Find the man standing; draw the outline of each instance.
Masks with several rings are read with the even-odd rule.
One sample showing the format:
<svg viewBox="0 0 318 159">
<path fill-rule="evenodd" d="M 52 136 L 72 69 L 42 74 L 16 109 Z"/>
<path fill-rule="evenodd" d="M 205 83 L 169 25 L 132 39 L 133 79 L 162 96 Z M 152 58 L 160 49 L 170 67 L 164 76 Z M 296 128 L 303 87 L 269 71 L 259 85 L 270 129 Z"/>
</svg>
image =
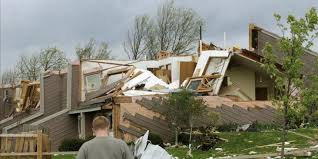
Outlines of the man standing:
<svg viewBox="0 0 318 159">
<path fill-rule="evenodd" d="M 109 120 L 106 117 L 102 116 L 97 116 L 93 121 L 93 131 L 96 137 L 93 139 L 83 144 L 80 149 L 78 153 L 76 158 L 79 159 L 133 159 L 133 156 L 127 145 L 124 141 L 108 136 L 108 131 L 110 124 Z"/>
</svg>

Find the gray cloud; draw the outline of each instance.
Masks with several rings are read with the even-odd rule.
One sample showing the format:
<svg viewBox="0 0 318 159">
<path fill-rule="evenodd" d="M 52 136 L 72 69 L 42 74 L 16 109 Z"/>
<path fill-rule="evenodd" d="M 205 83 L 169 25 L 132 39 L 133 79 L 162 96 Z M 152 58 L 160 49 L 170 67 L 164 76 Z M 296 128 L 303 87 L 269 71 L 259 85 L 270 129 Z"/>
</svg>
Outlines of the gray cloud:
<svg viewBox="0 0 318 159">
<path fill-rule="evenodd" d="M 114 1 L 98 0 L 92 0 L 88 1 L 80 0 L 1 0 L 1 54 L 1 70 L 13 66 L 19 55 L 24 54 L 30 54 L 48 46 L 55 45 L 64 50 L 69 58 L 75 58 L 74 48 L 76 44 L 85 42 L 90 38 L 94 38 L 98 41 L 107 41 L 113 51 L 112 55 L 118 58 L 127 58 L 122 48 L 122 42 L 128 29 L 132 24 L 135 16 L 145 14 L 156 15 L 156 7 L 165 0 L 155 0 L 151 1 L 147 0 L 118 0 Z M 254 23 L 269 30 L 277 31 L 273 17 L 273 13 L 275 12 L 285 15 L 291 14 L 301 16 L 311 7 L 318 7 L 318 1 L 314 0 L 302 1 L 285 1 L 269 0 L 263 1 L 247 0 L 243 1 L 225 0 L 220 1 L 210 0 L 203 0 L 199 1 L 191 0 L 177 0 L 176 5 L 184 7 L 191 7 L 200 15 L 205 19 L 207 26 L 204 33 L 204 40 L 213 42 L 219 45 L 223 45 L 223 32 L 227 33 L 227 46 L 238 45 L 242 47 L 247 47 L 248 35 L 248 23 Z M 313 49 L 318 51 L 317 44 Z"/>
</svg>

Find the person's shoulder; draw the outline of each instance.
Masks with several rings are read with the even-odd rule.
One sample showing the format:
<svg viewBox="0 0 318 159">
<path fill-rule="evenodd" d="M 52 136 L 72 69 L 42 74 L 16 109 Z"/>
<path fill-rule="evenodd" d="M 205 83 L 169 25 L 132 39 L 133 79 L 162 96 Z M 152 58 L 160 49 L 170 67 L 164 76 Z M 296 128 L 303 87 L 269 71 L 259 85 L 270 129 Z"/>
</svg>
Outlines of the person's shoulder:
<svg viewBox="0 0 318 159">
<path fill-rule="evenodd" d="M 90 146 L 92 144 L 94 139 L 90 139 L 92 140 L 87 141 L 82 144 L 82 147 L 86 148 Z"/>
</svg>

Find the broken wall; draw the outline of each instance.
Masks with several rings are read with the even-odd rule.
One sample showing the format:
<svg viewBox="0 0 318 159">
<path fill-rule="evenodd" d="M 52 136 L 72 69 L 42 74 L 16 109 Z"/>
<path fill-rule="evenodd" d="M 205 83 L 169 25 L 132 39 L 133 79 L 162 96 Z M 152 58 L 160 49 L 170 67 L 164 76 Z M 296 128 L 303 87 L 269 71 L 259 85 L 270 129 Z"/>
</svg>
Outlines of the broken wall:
<svg viewBox="0 0 318 159">
<path fill-rule="evenodd" d="M 273 47 L 273 53 L 280 59 L 284 58 L 284 53 L 280 51 L 278 44 L 281 37 L 271 32 L 265 30 L 252 24 L 250 24 L 249 29 L 249 46 L 250 50 L 254 50 L 257 54 L 264 56 L 262 51 L 267 43 L 271 44 Z M 305 54 L 301 57 L 301 59 L 304 64 L 304 68 L 303 70 L 304 74 L 308 74 L 311 72 L 316 71 L 313 66 L 315 66 L 317 60 L 318 54 L 310 50 L 305 50 Z"/>
<path fill-rule="evenodd" d="M 0 88 L 0 120 L 4 119 L 10 115 L 13 111 L 15 109 L 16 105 L 14 102 L 15 95 L 16 93 L 15 88 Z"/>
</svg>

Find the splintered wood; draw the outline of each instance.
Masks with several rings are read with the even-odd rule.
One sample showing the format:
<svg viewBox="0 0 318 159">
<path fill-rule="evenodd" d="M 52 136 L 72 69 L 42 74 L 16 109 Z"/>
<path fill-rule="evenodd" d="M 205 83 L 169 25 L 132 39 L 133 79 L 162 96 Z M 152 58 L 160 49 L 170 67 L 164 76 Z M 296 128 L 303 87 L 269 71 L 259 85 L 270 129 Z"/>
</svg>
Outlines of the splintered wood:
<svg viewBox="0 0 318 159">
<path fill-rule="evenodd" d="M 50 142 L 48 136 L 48 135 L 42 133 L 42 131 L 37 131 L 36 133 L 12 134 L 0 134 L 0 158 L 9 159 L 16 159 L 14 158 L 21 159 L 47 159 L 52 158 L 49 156 L 43 156 L 43 152 L 50 152 Z"/>
</svg>

